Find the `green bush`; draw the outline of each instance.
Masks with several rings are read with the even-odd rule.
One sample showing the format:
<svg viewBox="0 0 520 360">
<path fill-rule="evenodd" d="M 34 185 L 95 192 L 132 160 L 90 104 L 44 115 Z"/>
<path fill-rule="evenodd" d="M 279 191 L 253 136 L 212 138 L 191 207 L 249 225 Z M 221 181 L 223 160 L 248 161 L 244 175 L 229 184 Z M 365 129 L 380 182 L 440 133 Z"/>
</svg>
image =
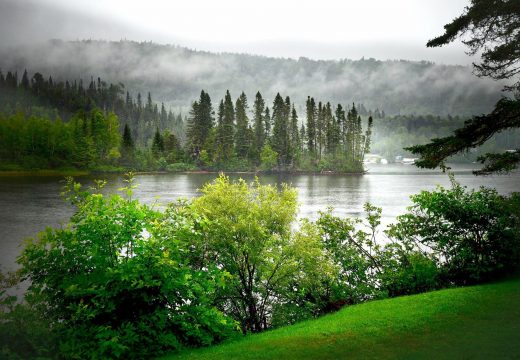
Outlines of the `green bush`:
<svg viewBox="0 0 520 360">
<path fill-rule="evenodd" d="M 380 288 L 384 295 L 391 297 L 415 294 L 430 291 L 439 287 L 439 270 L 435 261 L 428 255 L 416 250 L 404 250 L 402 246 L 396 243 L 385 246 L 381 255 L 384 266 L 383 271 L 379 274 L 380 284 Z"/>
<path fill-rule="evenodd" d="M 210 345 L 235 334 L 236 324 L 212 306 L 213 295 L 225 284 L 226 273 L 215 268 L 193 269 L 184 263 L 184 254 L 189 251 L 181 237 L 192 233 L 191 224 L 178 222 L 175 228 L 170 227 L 162 214 L 131 198 L 133 185 L 126 187 L 127 199 L 117 195 L 105 197 L 96 190 L 92 193 L 80 191 L 80 185 L 68 180 L 67 197 L 77 208 L 69 226 L 62 229 L 48 229 L 35 240 L 28 243 L 19 259 L 23 274 L 31 283 L 28 293 L 29 304 L 42 309 L 55 335 L 59 338 L 60 354 L 66 358 L 146 358 L 184 347 Z"/>
<path fill-rule="evenodd" d="M 398 222 L 390 227 L 388 234 L 396 239 L 428 249 L 439 265 L 445 282 L 457 284 L 468 284 L 491 280 L 516 270 L 520 262 L 520 196 L 517 192 L 510 197 L 499 195 L 496 190 L 482 187 L 478 190 L 468 190 L 452 179 L 452 189 L 447 189 L 440 187 L 435 191 L 424 191 L 411 197 L 414 204 L 409 208 L 409 213 L 398 217 Z"/>
</svg>

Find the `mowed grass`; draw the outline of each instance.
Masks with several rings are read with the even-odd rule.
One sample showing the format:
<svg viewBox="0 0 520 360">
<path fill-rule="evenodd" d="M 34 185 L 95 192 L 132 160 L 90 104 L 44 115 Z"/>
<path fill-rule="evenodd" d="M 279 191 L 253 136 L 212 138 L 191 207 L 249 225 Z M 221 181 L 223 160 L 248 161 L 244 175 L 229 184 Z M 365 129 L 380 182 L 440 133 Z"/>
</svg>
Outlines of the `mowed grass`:
<svg viewBox="0 0 520 360">
<path fill-rule="evenodd" d="M 251 336 L 216 346 L 188 351 L 164 357 L 163 359 L 358 359 L 520 359 L 520 280 L 509 280 L 503 282 L 485 285 L 443 290 L 423 294 L 376 301 L 348 307 L 336 313 L 313 320 Z"/>
</svg>

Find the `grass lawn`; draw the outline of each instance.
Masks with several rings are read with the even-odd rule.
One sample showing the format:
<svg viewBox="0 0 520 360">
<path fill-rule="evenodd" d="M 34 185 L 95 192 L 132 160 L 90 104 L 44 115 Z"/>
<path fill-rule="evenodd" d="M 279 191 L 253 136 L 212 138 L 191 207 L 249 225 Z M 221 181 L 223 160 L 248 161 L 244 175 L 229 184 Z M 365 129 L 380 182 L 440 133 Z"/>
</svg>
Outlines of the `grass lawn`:
<svg viewBox="0 0 520 360">
<path fill-rule="evenodd" d="M 249 336 L 222 345 L 188 351 L 164 357 L 163 359 L 358 359 L 520 359 L 520 280 L 510 280 L 503 282 L 479 286 L 443 290 L 417 295 L 370 302 L 346 308 L 338 312 L 320 318 L 256 335 Z"/>
</svg>

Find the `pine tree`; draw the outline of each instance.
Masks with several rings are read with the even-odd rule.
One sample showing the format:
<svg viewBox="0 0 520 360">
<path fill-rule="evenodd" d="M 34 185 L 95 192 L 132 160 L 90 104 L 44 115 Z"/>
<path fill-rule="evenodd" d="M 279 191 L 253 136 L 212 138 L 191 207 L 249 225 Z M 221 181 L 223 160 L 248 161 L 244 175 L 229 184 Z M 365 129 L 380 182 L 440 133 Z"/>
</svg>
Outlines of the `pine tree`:
<svg viewBox="0 0 520 360">
<path fill-rule="evenodd" d="M 134 147 L 134 142 L 132 138 L 131 132 L 129 127 L 128 124 L 125 124 L 123 134 L 122 140 L 122 144 L 124 149 L 133 149 Z"/>
<path fill-rule="evenodd" d="M 164 152 L 164 141 L 162 136 L 157 127 L 156 130 L 153 140 L 152 145 L 152 152 L 155 157 L 157 157 L 161 156 Z"/>
<path fill-rule="evenodd" d="M 248 142 L 248 131 L 249 121 L 247 117 L 247 109 L 248 107 L 246 94 L 242 92 L 236 102 L 235 111 L 236 124 L 235 141 L 235 146 L 236 152 L 238 157 L 243 158 L 247 157 L 250 145 Z"/>
<path fill-rule="evenodd" d="M 235 110 L 228 89 L 224 98 L 224 103 L 222 121 L 222 148 L 223 160 L 228 160 L 232 158 L 234 153 L 234 149 L 233 142 L 234 138 L 235 118 Z"/>
<path fill-rule="evenodd" d="M 288 164 L 289 150 L 288 121 L 286 103 L 278 92 L 275 98 L 273 105 L 273 115 L 272 113 L 273 123 L 272 147 L 278 154 L 278 163 L 281 168 L 285 168 Z"/>
<path fill-rule="evenodd" d="M 271 125 L 272 121 L 270 113 L 270 110 L 268 106 L 266 106 L 264 112 L 265 135 L 264 139 L 264 143 L 270 141 L 271 133 Z"/>
<path fill-rule="evenodd" d="M 291 112 L 290 127 L 290 151 L 291 159 L 294 166 L 294 160 L 298 157 L 301 152 L 301 143 L 300 135 L 298 127 L 298 116 L 295 108 L 293 104 Z"/>
<path fill-rule="evenodd" d="M 309 151 L 315 156 L 317 148 L 316 139 L 317 141 L 316 134 L 316 120 L 317 112 L 315 103 L 314 98 L 308 97 L 306 104 L 307 128 L 307 146 Z"/>
<path fill-rule="evenodd" d="M 199 99 L 200 100 L 193 103 L 188 122 L 188 127 L 186 135 L 189 149 L 195 158 L 199 157 L 201 151 L 202 151 L 214 122 L 213 115 L 213 110 L 210 97 L 203 89 Z"/>
<path fill-rule="evenodd" d="M 165 107 L 164 103 L 161 103 L 161 110 L 160 115 L 159 126 L 161 129 L 165 129 L 167 127 L 168 119 L 168 114 Z"/>
<path fill-rule="evenodd" d="M 318 104 L 318 107 L 316 121 L 316 133 L 317 149 L 317 153 L 318 159 L 322 160 L 321 159 L 322 154 L 325 147 L 325 119 L 323 106 L 321 102 L 321 100 Z"/>
<path fill-rule="evenodd" d="M 265 142 L 266 133 L 265 132 L 265 125 L 263 111 L 264 111 L 265 103 L 260 92 L 257 92 L 253 108 L 254 118 L 254 125 L 253 129 L 254 135 L 254 139 L 253 148 L 255 152 L 255 158 L 259 162 L 261 149 L 262 149 Z"/>
</svg>

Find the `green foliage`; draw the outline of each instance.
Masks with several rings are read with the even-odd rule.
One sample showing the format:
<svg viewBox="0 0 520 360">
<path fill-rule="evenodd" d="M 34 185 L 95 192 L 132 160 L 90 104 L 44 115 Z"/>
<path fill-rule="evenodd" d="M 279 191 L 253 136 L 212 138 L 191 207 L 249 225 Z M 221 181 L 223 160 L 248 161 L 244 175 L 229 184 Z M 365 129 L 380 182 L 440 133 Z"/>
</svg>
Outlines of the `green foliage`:
<svg viewBox="0 0 520 360">
<path fill-rule="evenodd" d="M 221 175 L 213 182 L 205 185 L 201 190 L 203 195 L 193 200 L 193 209 L 213 222 L 204 236 L 195 246 L 203 257 L 198 261 L 206 266 L 212 265 L 221 267 L 232 275 L 231 283 L 220 295 L 219 307 L 239 321 L 244 331 L 259 331 L 267 327 L 267 317 L 276 295 L 285 284 L 285 277 L 289 263 L 286 254 L 291 243 L 290 227 L 296 216 L 296 192 L 285 185 L 280 192 L 274 187 L 260 185 L 257 181 L 249 186 L 243 179 L 232 184 L 227 177 Z"/>
<path fill-rule="evenodd" d="M 441 268 L 444 279 L 450 283 L 461 284 L 474 283 L 494 279 L 515 270 L 520 262 L 520 227 L 519 194 L 514 194 L 510 197 L 499 195 L 496 190 L 487 188 L 468 191 L 452 178 L 452 189 L 440 188 L 433 192 L 424 191 L 412 197 L 413 204 L 407 214 L 398 217 L 398 222 L 390 227 L 388 234 L 394 238 L 428 248 Z"/>
<path fill-rule="evenodd" d="M 16 296 L 10 295 L 20 280 L 19 273 L 4 273 L 0 272 L 0 355 L 1 359 L 18 360 L 36 358 L 51 358 L 57 349 L 56 340 L 54 336 L 49 329 L 48 324 L 36 309 L 27 304 L 22 304 L 18 302 Z"/>
<path fill-rule="evenodd" d="M 520 45 L 520 4 L 516 1 L 484 0 L 472 0 L 461 15 L 448 24 L 444 25 L 445 33 L 440 36 L 429 41 L 426 46 L 436 47 L 448 44 L 459 38 L 464 38 L 463 43 L 469 47 L 469 55 L 479 54 L 482 60 L 480 64 L 472 63 L 478 76 L 488 76 L 496 80 L 507 79 L 512 80 L 512 85 L 505 86 L 505 90 L 513 90 L 514 99 L 504 97 L 496 103 L 492 112 L 486 115 L 474 116 L 465 122 L 464 126 L 456 130 L 453 135 L 441 138 L 433 138 L 429 144 L 411 146 L 407 149 L 421 157 L 416 163 L 419 167 L 433 168 L 441 166 L 447 157 L 473 148 L 482 145 L 494 135 L 503 131 L 520 128 L 520 81 L 517 76 L 520 72 L 520 57 L 517 50 Z M 500 154 L 489 153 L 480 157 L 479 161 L 486 165 L 474 173 L 478 175 L 485 175 L 497 172 L 508 172 L 517 167 L 520 162 L 520 149 L 518 148 L 512 153 L 505 152 Z M 464 36 L 470 34 L 469 38 Z"/>
<path fill-rule="evenodd" d="M 262 148 L 260 155 L 260 161 L 261 161 L 260 165 L 263 170 L 271 170 L 275 168 L 277 164 L 278 154 L 278 153 L 271 148 L 270 145 L 266 144 Z"/>
<path fill-rule="evenodd" d="M 175 227 L 167 226 L 170 219 L 132 198 L 132 190 L 135 186 L 129 177 L 127 187 L 120 189 L 126 192 L 127 198 L 116 195 L 105 197 L 99 193 L 104 183 L 99 181 L 92 193 L 82 191 L 80 185 L 69 179 L 65 193 L 68 199 L 77 209 L 68 227 L 60 229 L 48 229 L 36 239 L 28 242 L 19 260 L 24 278 L 30 280 L 29 297 L 43 311 L 59 341 L 61 355 L 70 358 L 143 358 L 188 346 L 208 345 L 231 336 L 235 330 L 234 322 L 210 305 L 211 301 L 227 274 L 215 268 L 193 269 L 185 264 L 183 254 L 189 250 L 182 238 L 193 231 L 192 224 L 177 222 Z"/>
</svg>

